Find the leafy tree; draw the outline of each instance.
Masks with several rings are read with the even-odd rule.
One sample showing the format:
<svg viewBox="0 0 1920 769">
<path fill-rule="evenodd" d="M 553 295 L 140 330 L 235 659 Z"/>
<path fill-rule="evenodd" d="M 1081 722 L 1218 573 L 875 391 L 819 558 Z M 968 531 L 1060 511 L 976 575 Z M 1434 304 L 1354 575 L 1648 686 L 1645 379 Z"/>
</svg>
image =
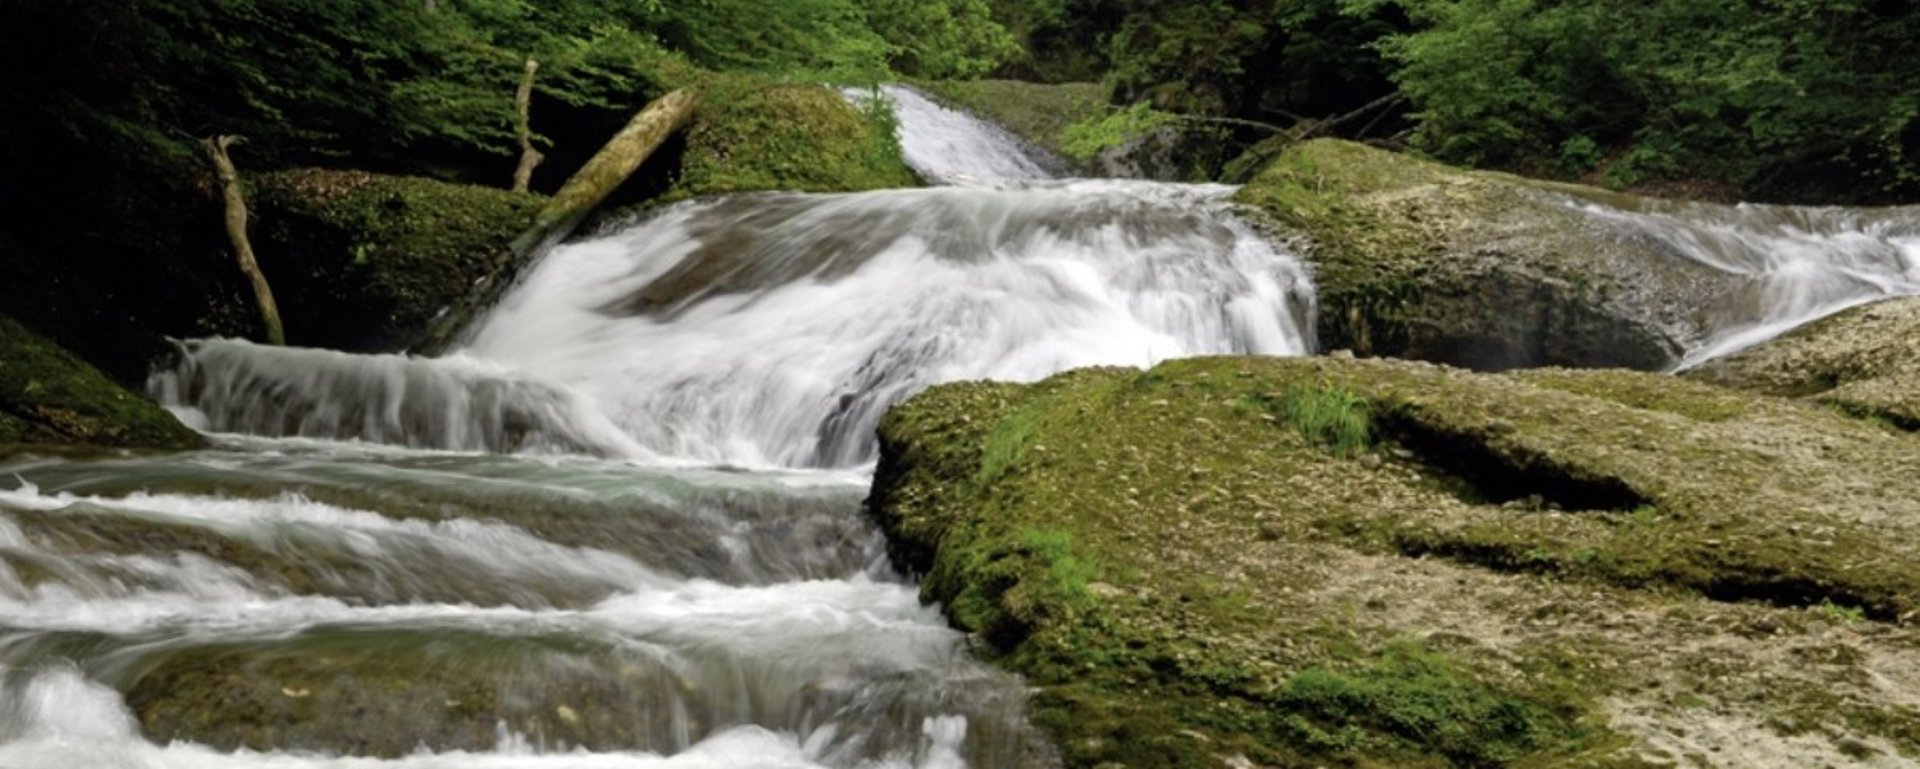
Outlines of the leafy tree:
<svg viewBox="0 0 1920 769">
<path fill-rule="evenodd" d="M 986 74 L 1017 53 L 1019 47 L 1010 33 L 995 19 L 986 0 L 861 0 L 868 25 L 887 43 L 887 62 L 892 70 L 910 76 L 933 78 L 968 78 Z"/>
<path fill-rule="evenodd" d="M 1381 48 L 1396 65 L 1394 79 L 1415 103 L 1419 146 L 1447 160 L 1574 174 L 1602 164 L 1603 179 L 1622 185 L 1664 178 L 1705 178 L 1731 182 L 1750 192 L 1771 197 L 1881 197 L 1911 195 L 1918 180 L 1909 158 L 1920 149 L 1920 104 L 1911 85 L 1920 72 L 1920 7 L 1882 0 L 1651 0 L 1609 4 L 1592 0 L 1389 0 L 1415 20 L 1417 30 L 1388 38 Z M 1384 3 L 1363 0 L 1349 5 L 1370 12 Z"/>
</svg>

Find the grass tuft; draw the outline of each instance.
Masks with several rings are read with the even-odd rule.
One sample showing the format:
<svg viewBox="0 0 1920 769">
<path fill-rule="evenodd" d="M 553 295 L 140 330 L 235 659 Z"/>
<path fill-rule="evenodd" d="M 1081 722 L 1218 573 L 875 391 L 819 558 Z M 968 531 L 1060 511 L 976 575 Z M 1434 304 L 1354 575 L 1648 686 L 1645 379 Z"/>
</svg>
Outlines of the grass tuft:
<svg viewBox="0 0 1920 769">
<path fill-rule="evenodd" d="M 1293 385 L 1282 393 L 1279 406 L 1284 418 L 1308 441 L 1325 447 L 1338 456 L 1353 456 L 1373 444 L 1373 436 L 1370 409 L 1366 400 L 1349 390 L 1323 386 Z"/>
<path fill-rule="evenodd" d="M 1501 766 L 1563 736 L 1570 727 L 1539 706 L 1496 689 L 1464 671 L 1444 655 L 1412 640 L 1392 643 L 1365 666 L 1347 671 L 1318 667 L 1300 671 L 1282 687 L 1278 705 L 1285 713 L 1282 730 L 1317 752 L 1329 754 L 1383 753 L 1440 754 L 1463 766 Z"/>
</svg>

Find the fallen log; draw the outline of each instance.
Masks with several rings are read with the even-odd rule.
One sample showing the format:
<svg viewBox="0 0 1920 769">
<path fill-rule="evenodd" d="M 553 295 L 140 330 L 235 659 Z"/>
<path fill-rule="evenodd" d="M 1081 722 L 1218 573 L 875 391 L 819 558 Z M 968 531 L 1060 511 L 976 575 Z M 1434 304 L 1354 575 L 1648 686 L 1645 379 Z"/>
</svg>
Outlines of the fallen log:
<svg viewBox="0 0 1920 769">
<path fill-rule="evenodd" d="M 536 215 L 532 224 L 511 242 L 508 265 L 495 275 L 476 284 L 466 300 L 442 313 L 432 324 L 418 353 L 439 354 L 455 344 L 456 336 L 476 314 L 491 306 L 515 277 L 517 270 L 572 232 L 601 203 L 619 187 L 667 138 L 691 122 L 699 103 L 699 93 L 683 87 L 658 98 L 644 107 L 563 185 Z"/>
<path fill-rule="evenodd" d="M 670 136 L 691 121 L 699 102 L 698 92 L 683 87 L 652 101 L 638 113 L 557 191 L 536 217 L 533 225 L 514 241 L 515 254 L 524 255 L 564 238 L 643 163 Z"/>
</svg>

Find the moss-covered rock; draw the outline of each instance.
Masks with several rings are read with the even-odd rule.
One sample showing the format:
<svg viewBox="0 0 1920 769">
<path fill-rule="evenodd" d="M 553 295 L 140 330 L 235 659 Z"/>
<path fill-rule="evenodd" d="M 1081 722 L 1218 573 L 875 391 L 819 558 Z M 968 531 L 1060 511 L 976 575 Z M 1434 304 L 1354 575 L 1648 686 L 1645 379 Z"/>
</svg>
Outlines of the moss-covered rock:
<svg viewBox="0 0 1920 769">
<path fill-rule="evenodd" d="M 1688 310 L 1695 300 L 1725 294 L 1735 278 L 1675 254 L 1655 239 L 1626 236 L 1580 211 L 1574 202 L 1596 200 L 1631 208 L 1635 200 L 1599 190 L 1525 180 L 1500 174 L 1465 171 L 1340 140 L 1314 140 L 1289 147 L 1242 189 L 1237 198 L 1306 237 L 1320 293 L 1320 335 L 1323 346 L 1495 370 L 1538 365 L 1613 366 L 1654 370 L 1670 363 L 1700 332 Z"/>
<path fill-rule="evenodd" d="M 90 365 L 6 316 L 0 316 L 0 444 L 86 444 L 103 446 L 176 449 L 203 446 L 205 440 L 151 401 L 118 385 Z"/>
<path fill-rule="evenodd" d="M 1920 640 L 1911 623 L 1920 601 L 1920 456 L 1907 436 L 1869 430 L 1827 409 L 1634 372 L 1553 369 L 1498 376 L 1388 360 L 1222 358 L 1172 362 L 1146 372 L 1088 369 L 1029 386 L 972 382 L 935 388 L 892 410 L 881 425 L 882 457 L 869 507 L 890 535 L 899 565 L 925 576 L 923 594 L 1039 688 L 1035 711 L 1073 766 L 1302 766 L 1338 762 L 1366 766 L 1641 766 L 1693 760 L 1721 766 L 1799 766 L 1863 755 L 1920 757 L 1920 681 L 1903 671 L 1920 662 Z"/>
<path fill-rule="evenodd" d="M 902 159 L 892 123 L 882 111 L 862 111 L 834 90 L 821 86 L 784 83 L 744 74 L 708 74 L 699 80 L 702 102 L 689 133 L 678 184 L 667 194 L 669 199 L 734 192 L 778 190 L 814 192 L 842 192 L 917 186 L 917 179 Z"/>
<path fill-rule="evenodd" d="M 1811 398 L 1859 416 L 1883 419 L 1906 430 L 1920 430 L 1920 299 L 1908 298 L 1891 300 L 1855 308 L 1807 325 L 1778 338 L 1687 372 L 1693 378 L 1782 396 Z"/>
<path fill-rule="evenodd" d="M 508 243 L 528 226 L 544 198 L 498 189 L 355 171 L 304 169 L 267 175 L 252 181 L 255 247 L 278 302 L 291 344 L 359 351 L 396 351 L 412 347 L 424 340 L 432 320 L 467 297 L 476 281 L 495 278 L 513 263 Z"/>
<path fill-rule="evenodd" d="M 399 757 L 425 744 L 441 750 L 486 751 L 498 745 L 500 725 L 544 744 L 610 751 L 674 744 L 675 729 L 698 737 L 725 723 L 723 714 L 710 710 L 676 673 L 647 652 L 561 637 L 517 637 L 441 628 L 425 629 L 314 631 L 287 639 L 158 650 L 121 675 L 126 698 L 148 738 L 161 741 L 189 740 L 221 749 L 302 750 L 364 756 Z M 672 700 L 691 701 L 677 717 Z"/>
</svg>

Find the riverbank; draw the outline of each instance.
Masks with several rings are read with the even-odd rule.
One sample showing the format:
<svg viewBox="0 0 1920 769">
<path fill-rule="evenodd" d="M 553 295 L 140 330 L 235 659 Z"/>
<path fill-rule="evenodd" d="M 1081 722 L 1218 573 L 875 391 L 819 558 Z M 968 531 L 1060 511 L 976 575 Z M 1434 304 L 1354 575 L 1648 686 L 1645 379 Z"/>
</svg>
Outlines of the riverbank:
<svg viewBox="0 0 1920 769">
<path fill-rule="evenodd" d="M 1909 756 L 1920 750 L 1906 670 L 1919 661 L 1911 523 L 1920 517 L 1912 438 L 1874 430 L 1822 409 L 1644 374 L 1543 370 L 1496 377 L 1392 361 L 1215 358 L 1166 363 L 1147 372 L 1087 369 L 1033 385 L 963 384 L 934 388 L 892 412 L 882 424 L 883 456 L 869 508 L 891 535 L 896 563 L 925 577 L 923 593 L 1039 688 L 1035 717 L 1057 737 L 1070 766 L 1287 766 L 1326 761 L 1372 765 L 1634 766 L 1700 759 L 1714 766 L 1791 766 Z"/>
</svg>

